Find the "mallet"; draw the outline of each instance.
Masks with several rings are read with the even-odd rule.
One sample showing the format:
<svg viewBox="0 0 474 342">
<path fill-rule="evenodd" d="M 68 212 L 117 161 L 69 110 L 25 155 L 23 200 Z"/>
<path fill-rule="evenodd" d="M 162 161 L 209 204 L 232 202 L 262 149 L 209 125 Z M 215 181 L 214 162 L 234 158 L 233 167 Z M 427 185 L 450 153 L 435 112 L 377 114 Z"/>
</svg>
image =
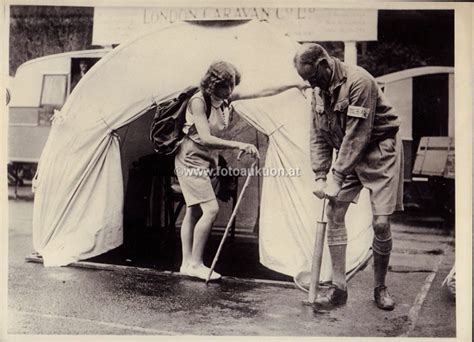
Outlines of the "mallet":
<svg viewBox="0 0 474 342">
<path fill-rule="evenodd" d="M 213 272 L 224 244 L 236 215 L 242 199 L 245 192 L 249 184 L 250 180 L 251 173 L 249 173 L 244 184 L 237 201 L 227 225 L 217 251 L 211 266 L 210 271 L 208 275 L 206 280 L 206 284 L 208 283 Z M 254 169 L 256 162 L 253 162 L 250 169 Z"/>
</svg>

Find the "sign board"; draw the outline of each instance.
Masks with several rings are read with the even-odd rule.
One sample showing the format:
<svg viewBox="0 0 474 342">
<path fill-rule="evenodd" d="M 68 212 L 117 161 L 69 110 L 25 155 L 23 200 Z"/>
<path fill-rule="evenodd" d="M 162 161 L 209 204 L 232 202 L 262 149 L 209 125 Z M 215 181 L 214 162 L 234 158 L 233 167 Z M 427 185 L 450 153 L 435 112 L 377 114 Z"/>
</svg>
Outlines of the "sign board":
<svg viewBox="0 0 474 342">
<path fill-rule="evenodd" d="M 377 9 L 327 9 L 298 7 L 294 8 L 260 7 L 168 7 L 164 8 L 156 7 L 141 8 L 137 7 L 95 7 L 94 14 L 93 39 L 92 44 L 97 45 L 107 45 L 118 44 L 131 35 L 139 31 L 162 27 L 181 21 L 249 20 L 265 20 L 281 30 L 297 41 L 368 41 L 377 40 Z"/>
</svg>

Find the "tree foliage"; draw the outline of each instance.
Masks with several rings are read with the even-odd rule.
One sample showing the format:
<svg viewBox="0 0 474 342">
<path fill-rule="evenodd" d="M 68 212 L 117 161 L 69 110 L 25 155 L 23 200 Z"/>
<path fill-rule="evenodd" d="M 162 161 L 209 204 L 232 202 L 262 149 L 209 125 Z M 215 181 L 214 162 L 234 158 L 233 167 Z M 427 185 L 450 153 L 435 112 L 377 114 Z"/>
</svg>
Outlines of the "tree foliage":
<svg viewBox="0 0 474 342">
<path fill-rule="evenodd" d="M 419 47 L 405 45 L 399 42 L 390 42 L 378 42 L 367 48 L 367 50 L 362 53 L 358 53 L 358 59 L 357 63 L 371 73 L 375 77 L 402 70 L 412 68 L 426 66 L 432 64 L 432 60 L 431 55 L 423 54 Z"/>
<path fill-rule="evenodd" d="M 12 6 L 10 13 L 10 59 L 9 63 L 10 69 L 10 75 L 14 75 L 19 65 L 31 59 L 57 53 L 87 49 L 91 47 L 92 36 L 93 8 L 83 7 L 64 7 L 42 6 Z"/>
</svg>

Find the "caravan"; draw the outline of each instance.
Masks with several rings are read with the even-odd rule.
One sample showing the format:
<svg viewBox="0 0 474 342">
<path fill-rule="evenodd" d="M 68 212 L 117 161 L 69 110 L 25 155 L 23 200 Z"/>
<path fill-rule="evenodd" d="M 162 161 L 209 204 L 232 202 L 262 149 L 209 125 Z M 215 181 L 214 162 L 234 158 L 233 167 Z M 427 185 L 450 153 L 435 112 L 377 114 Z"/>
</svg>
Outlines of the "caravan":
<svg viewBox="0 0 474 342">
<path fill-rule="evenodd" d="M 406 207 L 427 207 L 443 216 L 447 226 L 451 227 L 454 219 L 455 203 L 454 179 L 455 151 L 454 120 L 455 116 L 454 105 L 454 67 L 438 66 L 427 66 L 400 71 L 382 76 L 377 79 L 382 88 L 399 115 L 402 123 L 400 130 L 404 149 L 404 163 L 405 203 Z"/>
<path fill-rule="evenodd" d="M 377 80 L 390 102 L 395 108 L 401 122 L 400 134 L 403 141 L 405 170 L 404 177 L 406 182 L 410 182 L 417 149 L 421 139 L 426 136 L 442 136 L 454 138 L 454 67 L 425 66 L 392 73 L 378 77 Z"/>
<path fill-rule="evenodd" d="M 102 57 L 110 51 L 110 49 L 98 49 L 70 52 L 51 55 L 27 61 L 18 68 L 16 74 L 7 94 L 10 98 L 9 106 L 8 151 L 9 173 L 17 183 L 30 179 L 34 173 L 42 151 L 46 142 L 51 126 L 51 118 L 55 110 L 60 110 L 80 78 L 81 72 L 87 71 L 83 68 L 90 68 Z"/>
</svg>

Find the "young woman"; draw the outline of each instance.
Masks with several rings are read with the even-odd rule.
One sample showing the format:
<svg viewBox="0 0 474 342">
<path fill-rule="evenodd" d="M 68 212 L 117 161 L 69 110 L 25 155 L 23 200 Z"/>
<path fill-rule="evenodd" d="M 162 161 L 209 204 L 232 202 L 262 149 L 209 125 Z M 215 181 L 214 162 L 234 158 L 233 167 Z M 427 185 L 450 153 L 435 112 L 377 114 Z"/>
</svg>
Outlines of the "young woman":
<svg viewBox="0 0 474 342">
<path fill-rule="evenodd" d="M 205 280 L 211 270 L 203 264 L 203 255 L 205 246 L 213 224 L 217 216 L 219 208 L 214 191 L 215 184 L 209 176 L 209 170 L 217 168 L 218 154 L 218 149 L 235 149 L 259 159 L 259 152 L 254 145 L 242 142 L 222 139 L 222 133 L 228 128 L 230 119 L 228 107 L 224 105 L 231 101 L 275 95 L 291 88 L 296 87 L 302 90 L 309 87 L 304 83 L 284 86 L 264 90 L 251 94 L 241 94 L 233 89 L 240 83 L 240 73 L 231 63 L 220 61 L 212 64 L 202 79 L 199 92 L 190 99 L 186 113 L 186 121 L 183 129 L 186 136 L 180 147 L 175 158 L 175 170 L 183 193 L 187 208 L 181 228 L 182 254 L 182 263 L 180 269 L 182 274 L 199 278 Z M 212 106 L 209 117 L 207 115 L 206 100 Z M 220 274 L 213 272 L 211 280 L 216 280 L 220 278 Z"/>
</svg>

